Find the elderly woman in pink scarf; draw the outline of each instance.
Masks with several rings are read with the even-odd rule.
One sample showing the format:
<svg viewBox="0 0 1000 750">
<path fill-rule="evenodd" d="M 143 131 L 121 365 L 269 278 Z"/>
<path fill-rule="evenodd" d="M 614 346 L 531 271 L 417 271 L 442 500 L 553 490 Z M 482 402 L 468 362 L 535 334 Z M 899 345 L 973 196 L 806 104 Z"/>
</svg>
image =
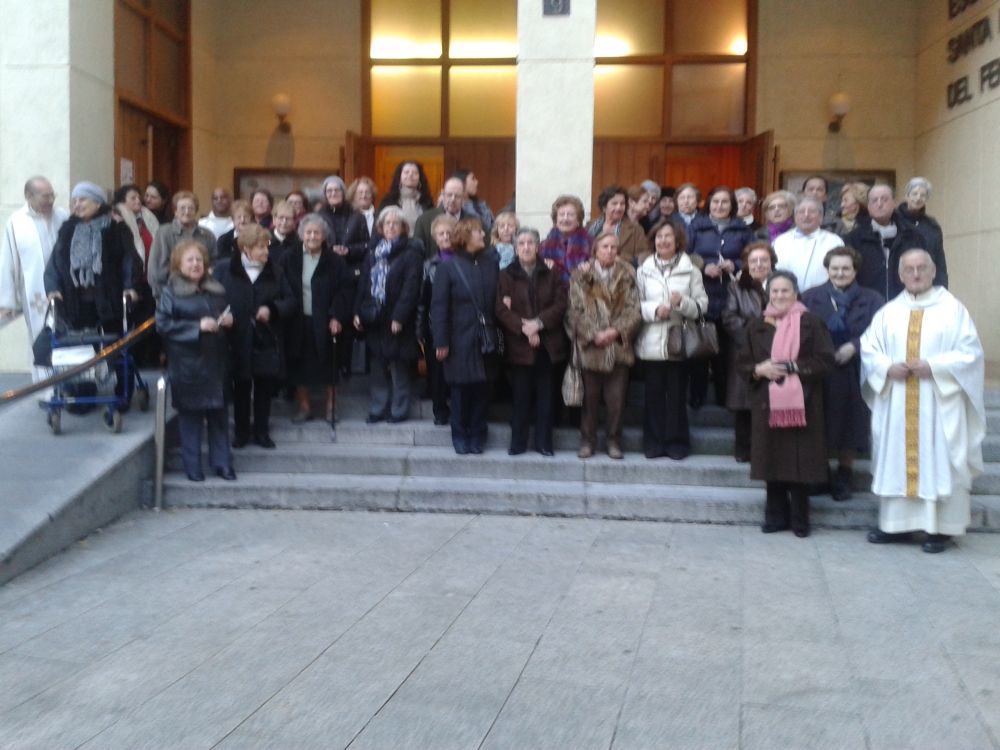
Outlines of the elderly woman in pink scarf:
<svg viewBox="0 0 1000 750">
<path fill-rule="evenodd" d="M 769 276 L 766 289 L 768 302 L 762 319 L 751 321 L 747 327 L 748 344 L 741 353 L 740 368 L 751 381 L 752 429 L 751 454 L 751 478 L 766 481 L 766 501 L 763 534 L 791 529 L 797 537 L 807 537 L 810 532 L 808 486 L 827 480 L 827 460 L 824 434 L 823 379 L 834 363 L 833 345 L 825 323 L 798 301 L 798 284 L 793 273 L 778 270 Z"/>
</svg>

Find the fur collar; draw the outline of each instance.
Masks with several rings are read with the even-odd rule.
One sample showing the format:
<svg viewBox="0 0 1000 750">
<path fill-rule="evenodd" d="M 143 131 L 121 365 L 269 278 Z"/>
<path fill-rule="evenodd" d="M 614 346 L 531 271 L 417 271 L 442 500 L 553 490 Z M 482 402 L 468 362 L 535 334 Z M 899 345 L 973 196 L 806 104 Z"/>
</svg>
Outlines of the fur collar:
<svg viewBox="0 0 1000 750">
<path fill-rule="evenodd" d="M 179 273 L 174 272 L 169 275 L 168 285 L 175 295 L 180 297 L 191 296 L 197 293 L 201 292 L 218 296 L 225 296 L 225 290 L 220 283 L 213 278 L 209 276 L 204 277 L 200 285 L 196 285 Z"/>
</svg>

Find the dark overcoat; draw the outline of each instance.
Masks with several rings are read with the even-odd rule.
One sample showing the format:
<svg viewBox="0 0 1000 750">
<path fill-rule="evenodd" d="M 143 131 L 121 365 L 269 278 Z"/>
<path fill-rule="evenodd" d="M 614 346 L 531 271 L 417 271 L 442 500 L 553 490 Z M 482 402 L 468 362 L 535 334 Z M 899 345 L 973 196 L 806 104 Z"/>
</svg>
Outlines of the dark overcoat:
<svg viewBox="0 0 1000 750">
<path fill-rule="evenodd" d="M 888 259 L 884 253 L 881 236 L 873 229 L 870 221 L 859 222 L 855 227 L 844 239 L 845 245 L 858 251 L 862 257 L 862 266 L 857 275 L 857 282 L 862 286 L 876 291 L 888 300 L 898 295 L 904 288 L 898 274 L 898 266 L 900 257 L 907 249 L 922 248 L 924 241 L 920 234 L 909 224 L 897 223 L 897 234 L 891 244 Z M 940 283 L 937 276 L 934 283 Z M 939 266 L 938 274 L 942 273 Z"/>
<path fill-rule="evenodd" d="M 530 366 L 534 364 L 536 353 L 521 330 L 522 320 L 540 319 L 543 327 L 540 333 L 541 343 L 553 363 L 566 360 L 568 348 L 564 327 L 564 318 L 567 310 L 568 300 L 566 288 L 556 274 L 539 259 L 531 279 L 517 259 L 500 272 L 497 287 L 495 311 L 505 337 L 505 359 L 509 364 Z M 511 304 L 509 308 L 504 302 L 504 298 L 510 298 Z"/>
<path fill-rule="evenodd" d="M 746 327 L 749 321 L 760 319 L 766 304 L 763 290 L 743 287 L 737 279 L 729 283 L 727 294 L 727 300 L 721 316 L 722 325 L 732 342 L 729 352 L 729 369 L 727 375 L 726 407 L 732 410 L 749 410 L 751 407 L 749 383 L 739 370 L 737 364 L 740 351 L 746 346 L 747 340 Z"/>
<path fill-rule="evenodd" d="M 738 272 L 743 247 L 754 239 L 751 230 L 742 219 L 734 218 L 719 231 L 708 216 L 699 214 L 692 221 L 688 230 L 689 241 L 688 252 L 700 256 L 706 265 L 719 263 L 720 258 L 733 261 Z M 730 278 L 728 274 L 724 274 L 718 278 L 704 277 L 704 284 L 709 300 L 706 318 L 712 320 L 719 320 L 726 302 L 727 288 Z"/>
<path fill-rule="evenodd" d="M 741 371 L 750 383 L 752 422 L 751 453 L 751 478 L 758 480 L 803 483 L 818 483 L 827 480 L 827 454 L 825 444 L 823 394 L 822 381 L 834 362 L 832 343 L 825 324 L 816 316 L 806 312 L 801 317 L 798 365 L 805 398 L 806 426 L 797 428 L 770 428 L 769 423 L 769 380 L 754 379 L 752 375 L 755 365 L 770 358 L 776 328 L 762 319 L 751 321 L 747 327 L 748 346 L 742 350 L 739 361 Z"/>
<path fill-rule="evenodd" d="M 930 254 L 935 264 L 936 270 L 934 285 L 948 288 L 948 274 L 943 242 L 943 231 L 936 219 L 927 215 L 925 210 L 914 212 L 909 210 L 904 202 L 897 209 L 894 216 L 896 222 L 914 229 L 921 237 L 923 241 L 921 247 Z"/>
<path fill-rule="evenodd" d="M 388 259 L 389 266 L 385 284 L 386 298 L 375 326 L 363 321 L 367 345 L 374 354 L 386 360 L 416 361 L 419 354 L 417 339 L 417 310 L 423 273 L 423 257 L 418 246 L 406 237 L 400 237 L 391 247 Z M 374 252 L 369 252 L 361 266 L 354 304 L 354 314 L 363 319 L 362 310 L 374 305 L 371 289 L 371 274 L 374 261 Z M 393 320 L 403 325 L 399 334 L 392 333 L 391 326 Z M 373 247 L 378 244 L 379 238 L 377 234 L 373 240 Z"/>
<path fill-rule="evenodd" d="M 846 319 L 849 330 L 848 336 L 857 353 L 852 359 L 831 369 L 824 381 L 825 425 L 828 450 L 849 449 L 864 451 L 868 449 L 870 430 L 870 411 L 862 398 L 860 380 L 860 338 L 871 322 L 875 314 L 884 303 L 882 296 L 875 291 L 856 285 L 858 294 L 847 310 Z M 832 284 L 828 282 L 803 292 L 802 301 L 811 312 L 825 322 L 837 315 L 831 295 Z"/>
<path fill-rule="evenodd" d="M 443 362 L 444 379 L 450 384 L 464 384 L 484 382 L 496 375 L 497 362 L 493 355 L 484 356 L 481 351 L 478 311 L 482 313 L 488 326 L 496 326 L 495 299 L 499 270 L 495 255 L 488 255 L 483 251 L 473 255 L 459 249 L 450 261 L 438 266 L 434 283 L 431 307 L 431 323 L 435 348 L 449 348 L 449 355 Z M 465 276 L 468 286 L 463 282 L 460 272 Z"/>
<path fill-rule="evenodd" d="M 231 356 L 231 372 L 235 378 L 249 379 L 253 377 L 254 351 L 255 336 L 267 345 L 273 340 L 284 362 L 284 323 L 291 319 L 296 309 L 296 302 L 287 281 L 271 260 L 266 263 L 256 280 L 252 283 L 242 263 L 242 253 L 227 259 L 220 259 L 213 271 L 214 277 L 224 288 L 234 321 L 229 333 Z M 257 310 L 263 306 L 270 310 L 270 321 L 265 324 L 256 321 Z M 275 377 L 283 378 L 284 370 Z"/>
<path fill-rule="evenodd" d="M 141 268 L 136 260 L 132 234 L 126 223 L 112 220 L 101 232 L 102 248 L 102 272 L 96 275 L 94 293 L 99 321 L 107 328 L 119 331 L 123 315 L 123 292 L 127 289 L 135 289 L 141 278 Z M 44 273 L 45 293 L 60 292 L 63 298 L 60 310 L 72 328 L 79 327 L 80 296 L 71 276 L 70 250 L 74 231 L 81 221 L 77 216 L 71 216 L 60 227 L 55 244 Z M 95 219 L 111 211 L 109 207 L 96 215 Z"/>
<path fill-rule="evenodd" d="M 329 327 L 330 320 L 337 319 L 343 327 L 351 324 L 351 290 L 353 281 L 342 259 L 325 246 L 321 251 L 319 261 L 311 279 L 312 310 L 308 311 L 313 325 L 307 330 L 307 313 L 303 309 L 303 252 L 287 253 L 282 260 L 281 271 L 296 303 L 285 329 L 286 352 L 290 365 L 302 356 L 305 336 L 313 336 L 324 371 L 336 373 L 336 355 Z"/>
<path fill-rule="evenodd" d="M 172 273 L 161 292 L 156 311 L 156 328 L 163 341 L 167 356 L 172 399 L 174 406 L 180 411 L 200 411 L 224 408 L 228 397 L 228 341 L 223 329 L 210 333 L 200 331 L 200 320 L 205 317 L 218 318 L 226 307 L 225 288 L 209 276 L 199 287 L 178 273 Z"/>
</svg>

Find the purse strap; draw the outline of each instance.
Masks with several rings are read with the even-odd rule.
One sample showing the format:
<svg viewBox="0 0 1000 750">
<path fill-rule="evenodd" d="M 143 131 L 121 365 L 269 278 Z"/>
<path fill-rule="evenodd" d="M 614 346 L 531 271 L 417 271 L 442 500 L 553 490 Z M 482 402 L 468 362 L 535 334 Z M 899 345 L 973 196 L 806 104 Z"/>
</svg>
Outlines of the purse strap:
<svg viewBox="0 0 1000 750">
<path fill-rule="evenodd" d="M 471 299 L 474 307 L 476 309 L 477 315 L 481 324 L 485 325 L 486 321 L 485 317 L 479 306 L 477 299 L 461 267 L 457 258 L 456 258 L 451 261 L 451 266 L 455 269 L 469 293 Z"/>
</svg>

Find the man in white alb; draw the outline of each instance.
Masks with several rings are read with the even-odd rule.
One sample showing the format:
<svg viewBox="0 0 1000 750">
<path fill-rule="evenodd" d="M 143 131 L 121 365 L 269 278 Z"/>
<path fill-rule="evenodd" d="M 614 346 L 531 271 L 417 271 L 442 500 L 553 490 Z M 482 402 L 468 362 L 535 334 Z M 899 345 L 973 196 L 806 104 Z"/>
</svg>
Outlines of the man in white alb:
<svg viewBox="0 0 1000 750">
<path fill-rule="evenodd" d="M 815 197 L 804 195 L 797 202 L 794 213 L 794 227 L 776 238 L 773 244 L 778 260 L 776 269 L 789 271 L 795 274 L 802 292 L 827 282 L 828 274 L 823 262 L 827 252 L 832 249 L 843 246 L 844 242 L 838 235 L 821 228 L 823 213 L 822 203 Z"/>
<path fill-rule="evenodd" d="M 878 527 L 867 534 L 871 543 L 906 541 L 915 530 L 927 533 L 922 549 L 929 553 L 943 552 L 950 537 L 964 534 L 970 521 L 970 491 L 973 478 L 983 471 L 982 444 L 985 435 L 984 380 L 984 354 L 977 331 L 966 308 L 948 290 L 932 285 L 937 270 L 929 254 L 920 248 L 903 252 L 897 269 L 905 289 L 878 312 L 860 340 L 862 393 L 872 412 L 872 492 L 881 498 Z"/>
<path fill-rule="evenodd" d="M 0 316 L 11 318 L 22 311 L 28 331 L 29 341 L 33 342 L 43 327 L 47 303 L 43 280 L 44 271 L 56 241 L 59 230 L 69 213 L 64 209 L 54 207 L 55 196 L 52 184 L 43 176 L 34 176 L 26 182 L 24 192 L 26 203 L 12 214 L 5 227 L 0 244 Z M 36 367 L 32 374 L 36 382 L 46 374 Z"/>
</svg>

